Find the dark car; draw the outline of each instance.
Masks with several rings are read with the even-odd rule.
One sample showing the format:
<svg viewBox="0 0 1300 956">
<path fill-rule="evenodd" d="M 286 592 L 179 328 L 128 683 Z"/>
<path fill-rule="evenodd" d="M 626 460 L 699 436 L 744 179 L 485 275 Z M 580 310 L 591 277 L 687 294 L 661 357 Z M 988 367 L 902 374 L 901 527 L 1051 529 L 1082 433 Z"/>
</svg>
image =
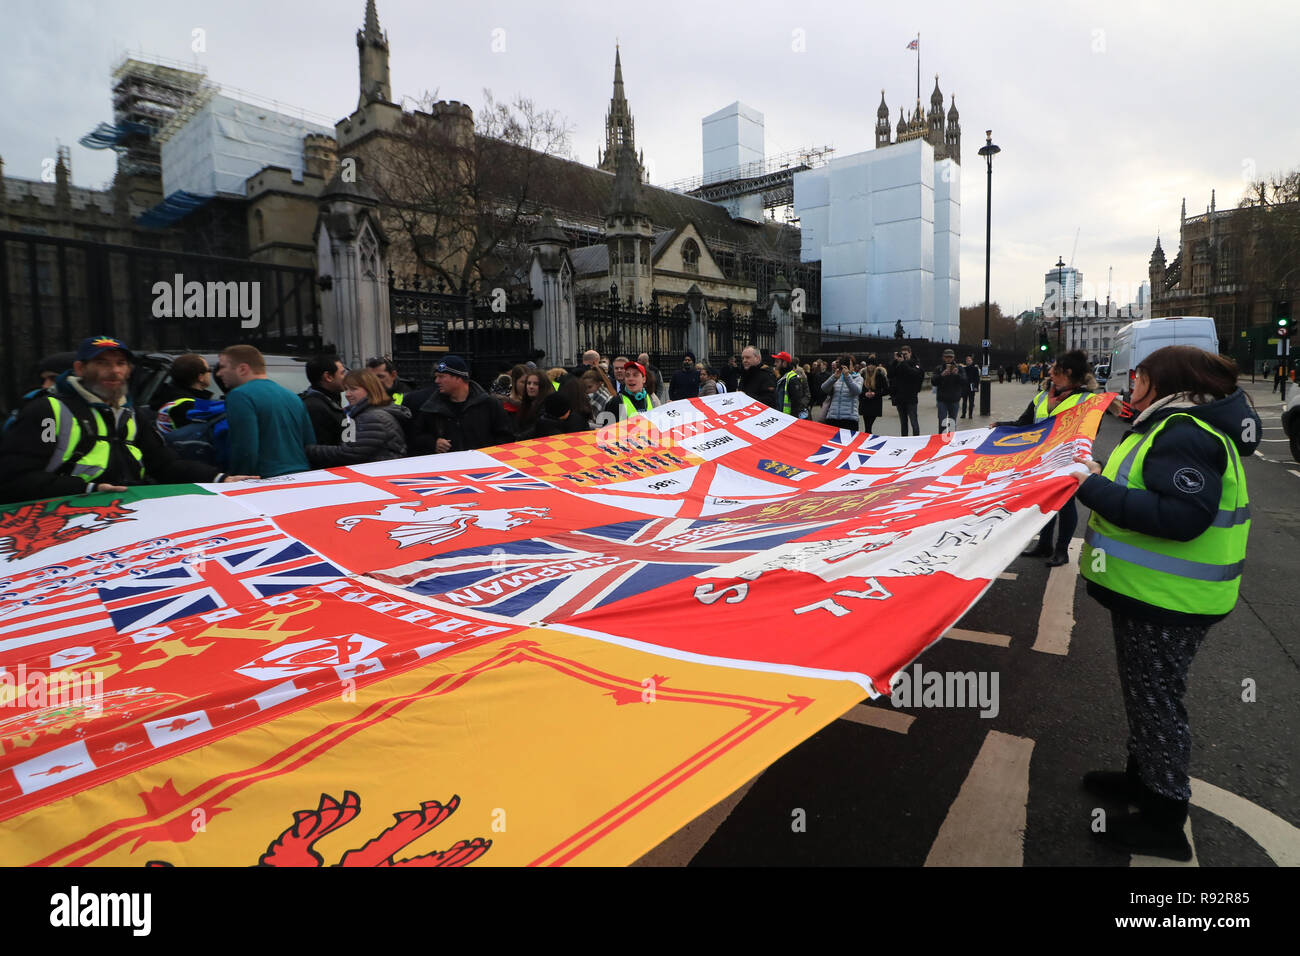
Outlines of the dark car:
<svg viewBox="0 0 1300 956">
<path fill-rule="evenodd" d="M 1293 458 L 1300 463 L 1300 389 L 1299 387 L 1288 401 L 1282 416 L 1282 426 L 1289 439 L 1290 448 Z"/>
</svg>

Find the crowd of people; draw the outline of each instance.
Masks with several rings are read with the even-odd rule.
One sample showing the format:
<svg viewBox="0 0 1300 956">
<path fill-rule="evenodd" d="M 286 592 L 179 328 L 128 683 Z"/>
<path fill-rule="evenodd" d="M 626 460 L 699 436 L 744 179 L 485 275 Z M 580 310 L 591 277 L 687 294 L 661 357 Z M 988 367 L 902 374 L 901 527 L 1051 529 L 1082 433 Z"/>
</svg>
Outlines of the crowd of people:
<svg viewBox="0 0 1300 956">
<path fill-rule="evenodd" d="M 753 346 L 721 368 L 700 367 L 689 352 L 668 381 L 646 354 L 608 358 L 589 350 L 575 369 L 518 364 L 484 389 L 461 357 L 450 354 L 437 365 L 433 386 L 415 390 L 384 357 L 351 371 L 334 355 L 320 355 L 304 365 L 308 386 L 300 395 L 269 379 L 263 355 L 251 345 L 234 345 L 220 352 L 215 369 L 199 354 L 177 357 L 163 392 L 142 406 L 129 395 L 133 356 L 124 341 L 101 335 L 81 342 L 71 369 L 43 376 L 0 440 L 0 503 L 117 490 L 140 484 L 232 481 L 418 455 L 447 453 L 581 430 L 635 415 L 668 401 L 736 390 L 791 415 L 850 429 L 872 428 L 888 396 L 904 430 L 919 432 L 917 405 L 928 376 L 942 429 L 973 413 L 973 394 L 980 380 L 971 355 L 959 366 L 951 349 L 927 376 L 906 345 L 886 364 L 873 355 L 801 363 L 784 351 L 766 360 Z M 1192 854 L 1183 832 L 1189 797 L 1190 732 L 1182 700 L 1192 659 L 1209 629 L 1237 603 L 1250 517 L 1242 460 L 1258 446 L 1259 419 L 1238 385 L 1233 362 L 1187 345 L 1156 350 L 1137 366 L 1131 406 L 1117 400 L 1110 409 L 1133 420 L 1106 465 L 1080 458 L 1078 497 L 1091 511 L 1080 567 L 1090 594 L 1110 611 L 1129 732 L 1126 769 L 1087 773 L 1084 788 L 1104 799 L 1137 805 L 1137 812 L 1115 818 L 1099 837 L 1119 849 L 1187 860 Z M 1003 370 L 1044 382 L 1012 427 L 1038 424 L 1079 404 L 1097 389 L 1085 352 L 1072 350 L 1049 365 Z M 1079 515 L 1072 498 L 1044 528 L 1037 546 L 1025 553 L 1064 566 Z"/>
</svg>

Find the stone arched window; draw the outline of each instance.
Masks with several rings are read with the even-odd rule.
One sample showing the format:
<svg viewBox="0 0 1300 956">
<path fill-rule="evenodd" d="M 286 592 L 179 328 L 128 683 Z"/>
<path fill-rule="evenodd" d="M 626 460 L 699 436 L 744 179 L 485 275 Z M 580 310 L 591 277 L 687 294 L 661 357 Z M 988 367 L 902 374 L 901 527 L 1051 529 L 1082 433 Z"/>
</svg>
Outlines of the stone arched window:
<svg viewBox="0 0 1300 956">
<path fill-rule="evenodd" d="M 688 238 L 682 245 L 681 252 L 681 256 L 684 270 L 688 272 L 698 273 L 699 269 L 699 264 L 700 252 L 698 244 L 692 239 Z"/>
<path fill-rule="evenodd" d="M 1234 283 L 1238 277 L 1240 265 L 1240 252 L 1238 243 L 1233 238 L 1227 238 L 1219 244 L 1218 254 L 1216 284 L 1223 285 Z"/>
<path fill-rule="evenodd" d="M 261 209 L 257 209 L 254 213 L 254 219 L 256 227 L 256 231 L 257 241 L 260 243 L 265 241 L 265 230 L 263 213 Z"/>
</svg>

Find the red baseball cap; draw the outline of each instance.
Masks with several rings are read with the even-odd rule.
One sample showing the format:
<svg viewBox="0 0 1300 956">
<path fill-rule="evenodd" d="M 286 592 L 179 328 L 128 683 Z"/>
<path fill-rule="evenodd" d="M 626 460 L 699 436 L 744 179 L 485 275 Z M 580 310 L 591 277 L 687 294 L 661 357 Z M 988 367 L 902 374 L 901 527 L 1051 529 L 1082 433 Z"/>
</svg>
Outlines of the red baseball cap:
<svg viewBox="0 0 1300 956">
<path fill-rule="evenodd" d="M 628 370 L 636 370 L 644 377 L 648 377 L 646 370 L 640 363 L 633 361 L 628 361 L 623 368 L 625 375 Z"/>
<path fill-rule="evenodd" d="M 792 356 L 784 351 L 776 353 L 771 357 L 775 360 L 780 360 L 788 362 L 792 362 L 793 360 Z"/>
</svg>

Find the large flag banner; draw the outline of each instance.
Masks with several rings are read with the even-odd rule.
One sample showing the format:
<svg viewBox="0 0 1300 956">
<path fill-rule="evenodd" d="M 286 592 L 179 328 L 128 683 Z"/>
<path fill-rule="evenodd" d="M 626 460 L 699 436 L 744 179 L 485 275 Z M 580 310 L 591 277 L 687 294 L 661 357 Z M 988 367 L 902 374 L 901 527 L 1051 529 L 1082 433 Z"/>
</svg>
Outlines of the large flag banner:
<svg viewBox="0 0 1300 956">
<path fill-rule="evenodd" d="M 478 450 L 224 485 L 163 486 L 0 508 L 0 865 L 619 865 L 633 861 L 862 699 L 888 693 L 890 678 L 954 625 L 1076 488 L 1073 459 L 1089 449 L 1110 396 L 1098 396 L 1041 423 L 908 438 L 879 437 L 793 419 L 737 393 L 677 402 L 606 429 Z"/>
</svg>

